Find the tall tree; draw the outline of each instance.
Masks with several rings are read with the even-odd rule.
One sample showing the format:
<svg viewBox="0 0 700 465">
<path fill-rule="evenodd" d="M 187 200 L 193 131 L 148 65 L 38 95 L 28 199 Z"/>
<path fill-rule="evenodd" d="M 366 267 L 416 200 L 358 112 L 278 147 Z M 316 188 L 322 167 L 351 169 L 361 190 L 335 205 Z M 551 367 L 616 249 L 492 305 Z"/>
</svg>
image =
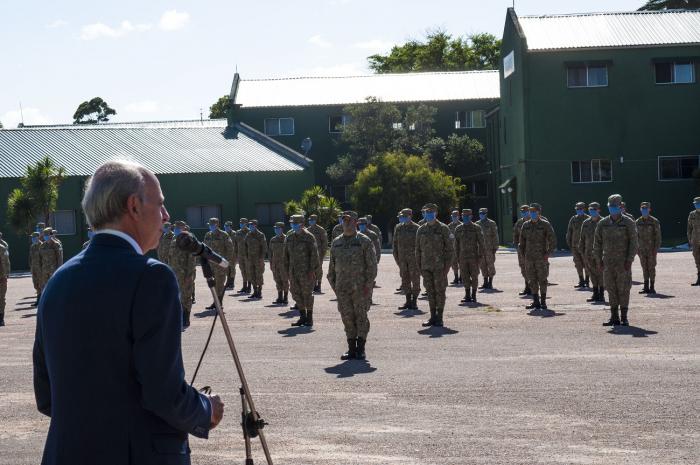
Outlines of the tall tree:
<svg viewBox="0 0 700 465">
<path fill-rule="evenodd" d="M 326 228 L 335 223 L 338 215 L 342 210 L 339 202 L 334 198 L 328 195 L 324 188 L 320 186 L 313 186 L 302 193 L 300 200 L 291 200 L 285 203 L 285 213 L 289 216 L 296 214 L 302 214 L 309 215 L 314 214 L 318 215 L 318 224 Z"/>
<path fill-rule="evenodd" d="M 700 0 L 648 0 L 645 5 L 639 8 L 639 11 L 655 11 L 659 10 L 682 9 L 700 9 Z"/>
<path fill-rule="evenodd" d="M 116 111 L 109 106 L 106 101 L 99 97 L 96 97 L 90 100 L 82 102 L 78 107 L 73 116 L 74 124 L 96 124 L 109 121 L 109 116 L 116 115 Z"/>
<path fill-rule="evenodd" d="M 228 118 L 228 113 L 231 107 L 231 100 L 229 95 L 224 95 L 217 100 L 214 104 L 209 107 L 210 111 L 209 118 L 213 119 Z"/>
</svg>

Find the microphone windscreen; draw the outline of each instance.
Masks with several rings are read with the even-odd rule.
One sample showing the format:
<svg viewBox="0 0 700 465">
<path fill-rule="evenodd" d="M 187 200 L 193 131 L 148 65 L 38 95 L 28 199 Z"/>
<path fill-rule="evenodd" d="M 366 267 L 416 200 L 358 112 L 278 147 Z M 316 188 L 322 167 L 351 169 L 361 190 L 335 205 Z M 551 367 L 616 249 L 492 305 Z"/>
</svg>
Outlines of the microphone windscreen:
<svg viewBox="0 0 700 465">
<path fill-rule="evenodd" d="M 200 244 L 198 240 L 191 233 L 187 232 L 181 232 L 176 239 L 176 245 L 180 250 L 194 254 L 198 253 L 200 248 Z"/>
</svg>

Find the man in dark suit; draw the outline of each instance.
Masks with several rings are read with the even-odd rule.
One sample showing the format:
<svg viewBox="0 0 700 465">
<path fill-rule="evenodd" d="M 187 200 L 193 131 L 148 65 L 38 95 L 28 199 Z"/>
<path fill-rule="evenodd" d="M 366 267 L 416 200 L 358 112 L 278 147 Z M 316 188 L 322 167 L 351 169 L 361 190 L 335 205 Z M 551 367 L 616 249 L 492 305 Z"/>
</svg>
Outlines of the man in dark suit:
<svg viewBox="0 0 700 465">
<path fill-rule="evenodd" d="M 223 404 L 217 396 L 204 396 L 185 382 L 181 350 L 181 306 L 176 278 L 168 266 L 142 254 L 157 247 L 163 223 L 169 219 L 158 181 L 153 173 L 138 165 L 121 162 L 109 162 L 99 167 L 89 182 L 83 201 L 83 208 L 95 235 L 86 249 L 61 267 L 47 283 L 39 303 L 34 351 L 34 388 L 38 410 L 51 418 L 42 465 L 93 465 L 190 464 L 188 433 L 207 439 L 209 430 L 217 425 L 223 414 Z"/>
</svg>

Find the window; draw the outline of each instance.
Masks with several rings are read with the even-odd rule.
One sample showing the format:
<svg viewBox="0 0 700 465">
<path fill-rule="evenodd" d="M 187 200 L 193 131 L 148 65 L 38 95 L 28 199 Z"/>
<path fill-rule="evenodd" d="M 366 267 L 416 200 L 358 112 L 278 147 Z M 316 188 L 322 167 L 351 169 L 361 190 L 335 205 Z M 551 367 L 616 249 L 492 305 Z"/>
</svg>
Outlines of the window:
<svg viewBox="0 0 700 465">
<path fill-rule="evenodd" d="M 56 210 L 49 215 L 49 223 L 45 227 L 51 227 L 57 231 L 57 235 L 76 235 L 75 210 Z M 37 216 L 37 222 L 44 222 L 45 219 L 43 215 Z"/>
<path fill-rule="evenodd" d="M 394 122 L 396 123 L 392 123 L 392 128 L 395 130 L 399 130 L 403 128 L 403 123 L 401 122 Z"/>
<path fill-rule="evenodd" d="M 460 111 L 456 112 L 455 127 L 456 129 L 477 128 L 486 128 L 486 119 L 484 110 L 474 110 L 472 111 Z"/>
<path fill-rule="evenodd" d="M 567 66 L 567 85 L 569 88 L 588 87 L 604 87 L 608 85 L 608 74 L 607 65 L 572 64 Z"/>
<path fill-rule="evenodd" d="M 503 60 L 503 75 L 504 79 L 507 78 L 515 72 L 514 51 L 512 51 L 506 55 Z"/>
<path fill-rule="evenodd" d="M 483 180 L 479 180 L 471 182 L 471 193 L 473 197 L 488 197 L 488 185 L 487 181 Z"/>
<path fill-rule="evenodd" d="M 329 117 L 329 133 L 339 133 L 343 131 L 346 125 L 350 121 L 350 117 L 346 115 L 337 115 Z"/>
<path fill-rule="evenodd" d="M 266 135 L 273 136 L 277 136 L 294 135 L 294 118 L 266 118 L 264 121 L 264 131 Z"/>
<path fill-rule="evenodd" d="M 608 182 L 612 182 L 612 165 L 610 160 L 599 159 L 580 161 L 571 161 L 572 183 L 587 183 Z"/>
<path fill-rule="evenodd" d="M 699 169 L 700 165 L 700 156 L 660 156 L 658 159 L 658 180 L 672 180 L 691 179 L 695 171 Z"/>
<path fill-rule="evenodd" d="M 284 206 L 282 203 L 258 203 L 255 205 L 256 209 L 256 218 L 260 225 L 269 226 L 274 225 L 275 222 L 280 221 L 284 221 L 285 217 Z"/>
<path fill-rule="evenodd" d="M 695 83 L 695 76 L 694 63 L 690 62 L 661 62 L 655 64 L 655 80 L 656 84 L 680 84 Z"/>
<path fill-rule="evenodd" d="M 210 218 L 214 217 L 222 220 L 220 206 L 193 206 L 191 207 L 187 207 L 186 212 L 186 220 L 189 226 L 193 229 L 204 229 L 208 227 L 207 224 Z"/>
</svg>

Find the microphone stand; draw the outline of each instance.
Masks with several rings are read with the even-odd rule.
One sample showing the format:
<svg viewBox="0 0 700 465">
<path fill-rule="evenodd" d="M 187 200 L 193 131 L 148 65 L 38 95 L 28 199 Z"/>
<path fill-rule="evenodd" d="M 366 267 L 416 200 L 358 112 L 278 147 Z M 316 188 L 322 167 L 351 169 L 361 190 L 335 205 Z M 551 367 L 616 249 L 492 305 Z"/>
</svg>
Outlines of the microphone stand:
<svg viewBox="0 0 700 465">
<path fill-rule="evenodd" d="M 262 429 L 267 423 L 261 418 L 256 409 L 241 365 L 229 327 L 222 309 L 220 301 L 215 289 L 215 280 L 210 263 L 206 258 L 200 256 L 200 262 L 205 279 L 213 297 L 216 310 L 215 318 L 203 352 L 192 380 L 193 384 L 212 335 L 217 316 L 220 318 L 223 330 L 241 383 L 240 392 L 242 405 L 241 420 L 246 454 L 245 465 L 254 465 L 251 448 L 251 438 L 259 437 L 268 465 L 273 465 L 265 437 Z"/>
</svg>

